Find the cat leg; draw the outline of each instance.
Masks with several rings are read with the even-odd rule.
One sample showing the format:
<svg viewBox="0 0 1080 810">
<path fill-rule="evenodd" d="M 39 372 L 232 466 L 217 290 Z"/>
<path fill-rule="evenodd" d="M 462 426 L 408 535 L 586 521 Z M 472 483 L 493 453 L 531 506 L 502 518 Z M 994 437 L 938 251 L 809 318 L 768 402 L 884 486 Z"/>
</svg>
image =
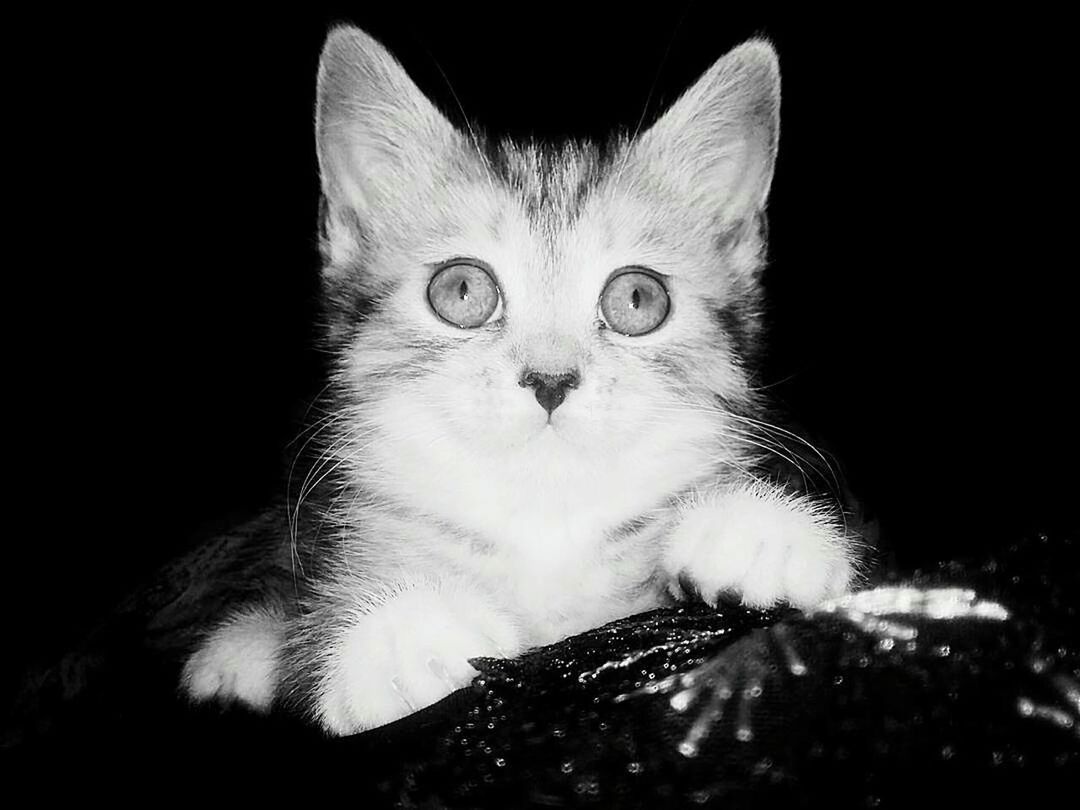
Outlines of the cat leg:
<svg viewBox="0 0 1080 810">
<path fill-rule="evenodd" d="M 470 683 L 478 673 L 467 661 L 476 657 L 507 657 L 521 651 L 521 635 L 512 619 L 487 598 L 466 585 L 427 584 L 398 590 L 376 607 L 361 606 L 326 655 L 322 677 L 316 689 L 316 714 L 321 725 L 332 734 L 344 735 L 385 724 L 427 706 Z"/>
<path fill-rule="evenodd" d="M 186 662 L 181 677 L 181 688 L 193 701 L 238 701 L 257 711 L 268 712 L 274 697 L 278 676 L 278 667 L 284 636 L 284 619 L 280 612 L 266 605 L 246 607 L 213 630 Z"/>
<path fill-rule="evenodd" d="M 673 579 L 684 576 L 709 602 L 722 592 L 738 593 L 746 606 L 762 608 L 785 602 L 803 609 L 846 591 L 853 582 L 857 563 L 856 542 L 846 534 L 831 511 L 809 498 L 787 494 L 762 482 L 736 488 L 712 490 L 696 495 L 680 507 L 680 516 L 662 556 L 663 572 Z"/>
</svg>

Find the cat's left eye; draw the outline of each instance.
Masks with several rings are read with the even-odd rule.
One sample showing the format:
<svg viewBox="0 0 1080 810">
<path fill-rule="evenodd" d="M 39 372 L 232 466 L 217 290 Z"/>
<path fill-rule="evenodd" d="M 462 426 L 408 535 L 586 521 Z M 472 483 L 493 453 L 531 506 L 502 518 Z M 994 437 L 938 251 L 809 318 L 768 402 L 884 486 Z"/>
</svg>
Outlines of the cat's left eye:
<svg viewBox="0 0 1080 810">
<path fill-rule="evenodd" d="M 667 318 L 670 308 L 670 298 L 662 282 L 651 273 L 634 269 L 629 269 L 617 274 L 609 280 L 601 295 L 600 310 L 604 320 L 612 330 L 628 336 L 639 336 L 652 332 L 661 326 Z"/>
<path fill-rule="evenodd" d="M 435 274 L 429 283 L 427 293 L 429 303 L 433 310 L 442 320 L 461 328 L 475 328 L 487 323 L 498 307 L 500 300 L 499 290 L 494 280 L 488 272 L 475 265 L 459 263 L 444 267 Z"/>
</svg>

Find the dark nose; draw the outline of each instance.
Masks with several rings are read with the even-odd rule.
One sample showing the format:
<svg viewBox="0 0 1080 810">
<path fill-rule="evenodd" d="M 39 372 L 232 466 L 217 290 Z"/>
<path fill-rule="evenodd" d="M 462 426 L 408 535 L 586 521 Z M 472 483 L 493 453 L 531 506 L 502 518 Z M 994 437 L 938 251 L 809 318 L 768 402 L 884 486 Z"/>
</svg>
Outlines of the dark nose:
<svg viewBox="0 0 1080 810">
<path fill-rule="evenodd" d="M 536 398 L 543 408 L 550 414 L 564 401 L 568 390 L 579 386 L 580 380 L 579 374 L 575 371 L 558 374 L 547 374 L 534 371 L 525 371 L 518 384 L 524 387 L 530 387 L 534 389 Z"/>
</svg>

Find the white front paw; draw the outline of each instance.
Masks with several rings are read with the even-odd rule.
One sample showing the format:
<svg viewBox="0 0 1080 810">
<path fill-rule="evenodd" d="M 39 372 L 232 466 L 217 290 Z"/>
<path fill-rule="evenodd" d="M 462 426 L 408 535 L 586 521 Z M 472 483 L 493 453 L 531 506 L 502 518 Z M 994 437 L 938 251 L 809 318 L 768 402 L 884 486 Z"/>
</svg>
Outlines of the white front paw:
<svg viewBox="0 0 1080 810">
<path fill-rule="evenodd" d="M 784 601 L 798 608 L 807 608 L 846 591 L 855 575 L 853 546 L 827 512 L 806 498 L 786 495 L 763 485 L 704 497 L 688 507 L 672 535 L 663 560 L 664 569 L 671 577 L 684 577 L 711 603 L 722 592 L 738 594 L 748 607 L 768 607 Z"/>
<path fill-rule="evenodd" d="M 503 657 L 520 652 L 519 635 L 512 623 L 478 595 L 463 591 L 436 592 L 426 588 L 401 592 L 371 612 L 361 615 L 338 643 L 320 690 L 317 712 L 322 725 L 333 734 L 343 735 L 383 725 L 427 706 L 470 683 L 477 673 L 467 660 L 476 657 Z"/>
</svg>

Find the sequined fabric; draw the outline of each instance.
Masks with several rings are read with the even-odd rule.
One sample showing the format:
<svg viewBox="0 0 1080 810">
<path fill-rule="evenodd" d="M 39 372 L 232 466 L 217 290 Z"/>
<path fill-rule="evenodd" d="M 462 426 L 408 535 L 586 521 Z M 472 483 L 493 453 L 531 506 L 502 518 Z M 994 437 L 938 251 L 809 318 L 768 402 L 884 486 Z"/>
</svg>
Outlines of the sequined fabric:
<svg viewBox="0 0 1080 810">
<path fill-rule="evenodd" d="M 184 707 L 175 699 L 175 666 L 163 636 L 146 635 L 138 652 L 131 618 L 94 653 L 96 675 L 82 678 L 79 694 L 58 702 L 48 690 L 39 694 L 36 712 L 57 714 L 46 735 L 26 745 L 28 750 L 99 752 L 182 751 L 287 764 L 290 773 L 345 775 L 358 807 L 516 808 L 521 807 L 905 807 L 953 803 L 989 807 L 1077 791 L 1080 780 L 1080 546 L 1072 539 L 1037 536 L 976 562 L 952 561 L 925 571 L 883 573 L 868 589 L 804 613 L 689 604 L 625 619 L 512 660 L 477 659 L 480 675 L 472 687 L 391 726 L 345 739 L 324 739 L 288 720 Z"/>
</svg>

